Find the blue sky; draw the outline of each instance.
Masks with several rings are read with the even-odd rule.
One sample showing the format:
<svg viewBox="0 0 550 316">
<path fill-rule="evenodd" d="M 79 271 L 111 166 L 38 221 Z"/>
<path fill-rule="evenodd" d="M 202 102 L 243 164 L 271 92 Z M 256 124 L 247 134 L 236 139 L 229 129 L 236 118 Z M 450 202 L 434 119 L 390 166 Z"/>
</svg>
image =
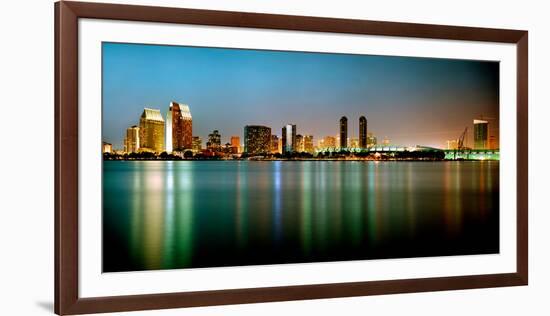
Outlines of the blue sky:
<svg viewBox="0 0 550 316">
<path fill-rule="evenodd" d="M 394 144 L 444 146 L 447 139 L 456 139 L 467 125 L 470 131 L 469 144 L 473 144 L 471 133 L 473 119 L 481 115 L 490 119 L 490 134 L 496 135 L 498 128 L 499 65 L 495 62 L 490 62 L 421 58 L 251 50 L 111 43 L 103 43 L 103 138 L 117 148 L 121 148 L 126 128 L 137 124 L 144 107 L 160 109 L 164 118 L 170 101 L 189 104 L 193 118 L 193 134 L 202 138 L 204 145 L 207 135 L 217 128 L 222 135 L 222 142 L 228 142 L 231 135 L 242 136 L 245 124 L 257 124 L 271 126 L 273 134 L 280 135 L 283 124 L 295 123 L 299 134 L 313 134 L 315 141 L 325 136 L 338 134 L 338 119 L 344 115 L 348 117 L 348 136 L 358 137 L 358 118 L 364 114 L 368 121 L 368 130 L 374 132 L 380 141 L 387 136 Z"/>
</svg>

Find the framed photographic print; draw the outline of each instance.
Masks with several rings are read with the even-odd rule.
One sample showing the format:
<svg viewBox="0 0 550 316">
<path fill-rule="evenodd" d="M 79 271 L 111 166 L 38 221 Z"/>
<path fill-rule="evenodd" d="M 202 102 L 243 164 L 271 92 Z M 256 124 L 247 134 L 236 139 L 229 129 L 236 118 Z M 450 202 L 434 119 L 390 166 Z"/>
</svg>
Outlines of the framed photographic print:
<svg viewBox="0 0 550 316">
<path fill-rule="evenodd" d="M 527 31 L 387 22 L 61 1 L 55 4 L 56 32 L 56 149 L 55 310 L 59 315 L 446 290 L 527 285 Z"/>
</svg>

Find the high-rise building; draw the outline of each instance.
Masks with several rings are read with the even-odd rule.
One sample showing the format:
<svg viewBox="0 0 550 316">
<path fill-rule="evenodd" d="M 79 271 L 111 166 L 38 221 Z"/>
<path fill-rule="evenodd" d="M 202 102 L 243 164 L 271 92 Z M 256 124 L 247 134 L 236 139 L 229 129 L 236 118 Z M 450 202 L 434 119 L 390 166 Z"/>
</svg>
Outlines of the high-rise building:
<svg viewBox="0 0 550 316">
<path fill-rule="evenodd" d="M 304 139 L 302 135 L 298 134 L 297 136 L 296 134 L 296 152 L 304 152 Z"/>
<path fill-rule="evenodd" d="M 179 151 L 192 148 L 192 117 L 190 111 L 189 106 L 185 104 L 180 104 L 175 102 L 171 102 L 168 109 L 166 117 L 165 147 L 166 152 Z"/>
<path fill-rule="evenodd" d="M 367 133 L 367 147 L 369 147 L 377 145 L 377 138 L 372 132 L 368 132 L 370 133 Z"/>
<path fill-rule="evenodd" d="M 157 109 L 153 109 L 145 108 L 141 116 L 139 125 L 140 139 L 140 149 L 143 150 L 157 152 L 164 152 L 165 127 L 165 123 L 160 111 Z"/>
<path fill-rule="evenodd" d="M 201 138 L 197 136 L 193 136 L 192 139 L 192 150 L 195 152 L 200 152 L 202 149 L 202 140 Z"/>
<path fill-rule="evenodd" d="M 232 149 L 231 152 L 234 153 L 240 153 L 240 137 L 238 136 L 231 136 L 230 141 L 230 145 Z"/>
<path fill-rule="evenodd" d="M 313 135 L 304 135 L 303 139 L 304 147 L 304 152 L 311 153 L 311 155 L 314 151 L 314 146 Z"/>
<path fill-rule="evenodd" d="M 218 130 L 215 130 L 210 134 L 208 136 L 207 148 L 213 151 L 220 151 L 221 149 L 221 135 Z"/>
<path fill-rule="evenodd" d="M 277 135 L 271 135 L 271 153 L 280 153 L 279 148 L 279 139 Z"/>
<path fill-rule="evenodd" d="M 248 125 L 244 127 L 244 139 L 245 147 L 244 151 L 249 154 L 263 154 L 271 152 L 271 129 L 270 127 L 255 125 Z"/>
<path fill-rule="evenodd" d="M 138 151 L 140 147 L 140 136 L 139 127 L 134 125 L 135 126 L 132 126 L 126 130 L 126 135 L 124 139 L 124 152 L 129 153 L 139 152 Z"/>
<path fill-rule="evenodd" d="M 359 119 L 359 148 L 367 148 L 367 120 L 365 116 L 361 116 Z"/>
<path fill-rule="evenodd" d="M 286 124 L 282 129 L 282 148 L 283 154 L 287 153 L 291 153 L 296 151 L 296 125 L 294 124 Z"/>
<path fill-rule="evenodd" d="M 323 140 L 323 147 L 326 148 L 332 148 L 336 147 L 336 138 L 332 136 L 325 136 Z"/>
<path fill-rule="evenodd" d="M 103 142 L 102 145 L 102 152 L 105 153 L 112 153 L 113 151 L 112 145 L 111 143 Z"/>
<path fill-rule="evenodd" d="M 474 149 L 487 149 L 488 147 L 488 121 L 484 120 L 473 119 L 475 120 L 473 121 L 474 127 Z"/>
<path fill-rule="evenodd" d="M 339 125 L 340 134 L 339 135 L 340 139 L 339 146 L 340 144 L 340 148 L 346 148 L 347 146 L 347 132 L 348 130 L 347 117 L 343 116 L 340 120 Z"/>
</svg>

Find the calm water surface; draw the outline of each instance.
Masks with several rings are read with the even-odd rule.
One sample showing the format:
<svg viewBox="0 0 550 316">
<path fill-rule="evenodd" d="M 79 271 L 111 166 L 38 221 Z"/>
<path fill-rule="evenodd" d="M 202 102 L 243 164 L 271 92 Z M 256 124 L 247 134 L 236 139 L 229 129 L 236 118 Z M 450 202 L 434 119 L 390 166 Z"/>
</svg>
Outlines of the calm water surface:
<svg viewBox="0 0 550 316">
<path fill-rule="evenodd" d="M 243 265 L 330 261 L 496 253 L 499 249 L 499 162 L 360 162 L 314 161 L 293 162 L 211 161 L 105 161 L 103 165 L 103 272 Z"/>
</svg>

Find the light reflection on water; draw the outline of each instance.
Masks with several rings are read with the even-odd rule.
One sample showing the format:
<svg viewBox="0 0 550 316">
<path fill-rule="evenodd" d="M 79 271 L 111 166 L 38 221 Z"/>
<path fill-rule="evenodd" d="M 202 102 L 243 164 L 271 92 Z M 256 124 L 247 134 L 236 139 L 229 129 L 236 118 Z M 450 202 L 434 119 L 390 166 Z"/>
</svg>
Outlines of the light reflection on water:
<svg viewBox="0 0 550 316">
<path fill-rule="evenodd" d="M 310 161 L 306 162 L 186 161 L 106 161 L 104 165 L 103 183 L 104 272 L 237 265 L 347 260 L 486 253 L 498 253 L 498 230 L 499 162 L 364 162 Z"/>
</svg>

